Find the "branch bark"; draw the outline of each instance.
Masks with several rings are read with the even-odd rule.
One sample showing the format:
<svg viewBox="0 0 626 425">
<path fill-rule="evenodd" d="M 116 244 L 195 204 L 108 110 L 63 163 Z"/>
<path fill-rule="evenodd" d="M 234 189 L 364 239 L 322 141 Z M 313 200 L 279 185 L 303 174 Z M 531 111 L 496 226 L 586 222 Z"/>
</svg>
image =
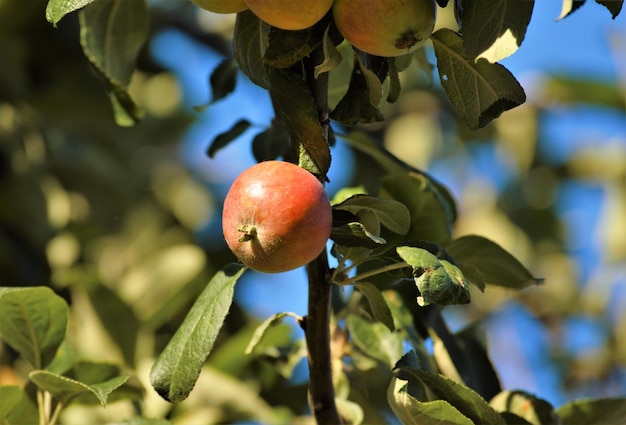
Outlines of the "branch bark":
<svg viewBox="0 0 626 425">
<path fill-rule="evenodd" d="M 309 376 L 309 402 L 314 416 L 318 425 L 333 425 L 342 423 L 335 404 L 335 396 L 332 375 L 330 341 L 331 293 L 332 288 L 327 253 L 325 249 L 316 259 L 307 266 L 308 284 L 308 314 L 304 325 L 308 352 Z M 305 62 L 305 70 L 309 87 L 317 105 L 320 123 L 327 138 L 329 129 L 328 116 L 328 73 L 323 73 L 316 79 L 314 75 L 314 67 L 323 61 L 323 51 L 321 47 L 312 52 Z"/>
</svg>

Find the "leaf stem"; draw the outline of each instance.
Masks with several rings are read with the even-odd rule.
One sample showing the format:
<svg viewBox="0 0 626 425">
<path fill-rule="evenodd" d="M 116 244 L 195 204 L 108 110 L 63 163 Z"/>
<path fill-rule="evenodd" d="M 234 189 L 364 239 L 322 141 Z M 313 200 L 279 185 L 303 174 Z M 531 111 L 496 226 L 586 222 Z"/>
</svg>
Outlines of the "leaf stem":
<svg viewBox="0 0 626 425">
<path fill-rule="evenodd" d="M 389 271 L 396 270 L 404 268 L 411 267 L 408 263 L 404 262 L 400 262 L 385 266 L 372 270 L 363 273 L 336 283 L 343 285 L 349 285 L 373 276 L 375 276 Z"/>
</svg>

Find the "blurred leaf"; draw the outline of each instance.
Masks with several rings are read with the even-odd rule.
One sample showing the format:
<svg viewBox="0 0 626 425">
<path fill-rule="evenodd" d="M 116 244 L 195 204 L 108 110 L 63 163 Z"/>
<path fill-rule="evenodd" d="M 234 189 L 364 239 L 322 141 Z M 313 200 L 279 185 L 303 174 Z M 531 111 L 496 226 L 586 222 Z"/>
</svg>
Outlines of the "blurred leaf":
<svg viewBox="0 0 626 425">
<path fill-rule="evenodd" d="M 272 69 L 269 75 L 270 87 L 270 94 L 277 114 L 284 124 L 294 145 L 303 148 L 306 154 L 316 169 L 305 168 L 319 177 L 325 176 L 330 167 L 331 158 L 329 145 L 319 120 L 317 105 L 305 81 L 298 75 L 285 70 Z M 302 167 L 302 157 L 299 163 Z"/>
<path fill-rule="evenodd" d="M 489 404 L 499 412 L 506 412 L 511 413 L 534 425 L 560 425 L 561 423 L 552 406 L 546 401 L 524 391 L 503 391 L 492 398 Z"/>
<path fill-rule="evenodd" d="M 477 424 L 506 425 L 505 421 L 502 418 L 484 399 L 471 389 L 448 378 L 442 375 L 404 366 L 401 360 L 396 367 L 395 372 L 397 377 L 410 383 L 421 383 L 427 386 L 438 399 L 445 400 L 457 409 L 461 413 Z"/>
<path fill-rule="evenodd" d="M 335 403 L 340 416 L 345 423 L 352 425 L 359 425 L 363 423 L 364 415 L 362 407 L 358 404 L 354 402 L 344 399 L 339 398 L 335 398 Z"/>
<path fill-rule="evenodd" d="M 560 15 L 557 19 L 560 20 L 570 15 L 584 4 L 586 0 L 562 0 L 562 7 Z"/>
<path fill-rule="evenodd" d="M 105 394 L 104 399 L 109 403 L 120 400 L 131 400 L 138 399 L 146 394 L 143 387 L 136 377 L 132 376 L 126 376 L 119 365 L 111 363 L 82 360 L 74 364 L 70 370 L 63 374 L 63 378 L 68 378 L 89 386 L 98 393 L 95 399 L 89 392 L 81 393 L 72 398 L 72 402 L 90 405 L 97 401 L 102 402 L 102 398 L 98 394 Z M 122 383 L 111 390 L 111 384 L 124 377 Z"/>
<path fill-rule="evenodd" d="M 290 316 L 296 319 L 296 321 L 300 322 L 301 318 L 294 313 L 288 312 L 281 312 L 271 316 L 262 323 L 255 331 L 250 341 L 245 350 L 245 354 L 251 354 L 260 343 L 269 329 L 281 323 L 285 317 Z"/>
<path fill-rule="evenodd" d="M 89 393 L 96 397 L 103 407 L 106 406 L 109 394 L 126 382 L 129 376 L 121 376 L 113 378 L 105 382 L 89 385 L 73 379 L 44 370 L 35 370 L 29 374 L 29 378 L 36 384 L 39 389 L 49 392 L 54 398 L 58 400 L 64 405 L 68 404 L 74 398 L 85 393 Z"/>
<path fill-rule="evenodd" d="M 401 246 L 396 249 L 401 258 L 409 264 L 412 268 L 415 282 L 421 294 L 417 299 L 417 303 L 421 306 L 432 304 L 444 305 L 453 304 L 465 304 L 470 302 L 469 284 L 459 269 L 448 261 L 438 258 L 426 250 L 421 248 Z"/>
<path fill-rule="evenodd" d="M 252 82 L 266 89 L 271 88 L 263 58 L 264 54 L 263 49 L 267 42 L 267 34 L 269 30 L 267 26 L 249 10 L 242 11 L 244 12 L 237 13 L 234 31 L 234 39 L 233 44 L 235 57 L 240 68 Z"/>
<path fill-rule="evenodd" d="M 403 380 L 397 379 L 393 379 L 389 387 L 387 397 L 389 405 L 396 416 L 402 424 L 407 425 L 474 425 L 474 422 L 462 414 L 449 403 L 443 400 L 425 401 L 423 402 L 418 400 L 409 394 L 406 389 L 407 385 Z"/>
<path fill-rule="evenodd" d="M 275 159 L 279 157 L 284 157 L 290 146 L 290 140 L 289 135 L 283 123 L 279 120 L 273 120 L 271 126 L 254 137 L 252 141 L 252 152 L 257 162 Z"/>
<path fill-rule="evenodd" d="M 121 425 L 172 425 L 172 422 L 165 419 L 159 418 L 154 418 L 139 416 L 135 416 L 121 422 Z"/>
<path fill-rule="evenodd" d="M 610 12 L 612 16 L 613 20 L 614 19 L 618 16 L 621 11 L 623 4 L 623 0 L 596 0 L 596 3 L 600 4 L 607 8 Z"/>
<path fill-rule="evenodd" d="M 406 234 L 409 229 L 411 220 L 408 209 L 400 202 L 390 199 L 384 199 L 367 195 L 356 194 L 338 204 L 333 206 L 333 209 L 350 212 L 358 218 L 365 212 L 372 213 L 381 224 L 393 232 L 400 234 Z"/>
<path fill-rule="evenodd" d="M 2 400 L 2 405 L 0 409 L 0 423 L 4 425 L 34 424 L 38 423 L 38 411 L 35 404 L 22 387 L 15 385 L 0 386 L 0 400 Z"/>
<path fill-rule="evenodd" d="M 370 307 L 374 319 L 387 327 L 390 331 L 394 331 L 395 329 L 393 318 L 391 311 L 380 290 L 374 285 L 368 282 L 359 282 L 355 284 L 356 289 L 364 295 Z"/>
<path fill-rule="evenodd" d="M 246 268 L 237 264 L 230 264 L 215 275 L 195 302 L 182 324 L 163 351 L 155 361 L 150 372 L 150 382 L 158 393 L 165 399 L 171 402 L 179 402 L 185 399 L 192 390 L 199 375 L 203 365 L 211 351 L 214 343 L 232 302 L 234 286 Z"/>
<path fill-rule="evenodd" d="M 530 21 L 534 5 L 534 0 L 518 1 L 486 2 L 478 0 L 464 0 L 462 6 L 463 45 L 468 56 L 472 60 L 483 58 L 493 63 L 503 59 L 514 53 L 523 42 L 527 27 Z"/>
<path fill-rule="evenodd" d="M 499 116 L 505 111 L 520 105 L 525 102 L 526 98 L 524 91 L 512 74 L 503 66 L 496 63 L 492 64 L 483 58 L 475 62 L 465 56 L 462 39 L 457 33 L 445 28 L 437 31 L 430 37 L 434 45 L 438 71 L 442 85 L 458 116 L 472 129 L 480 128 Z"/>
<path fill-rule="evenodd" d="M 626 99 L 621 94 L 619 89 L 615 84 L 602 80 L 595 80 L 587 78 L 577 78 L 561 75 L 557 76 L 552 76 L 546 79 L 542 89 L 544 98 L 554 101 L 575 105 L 582 104 L 589 104 L 618 109 L 622 111 L 626 110 Z"/>
<path fill-rule="evenodd" d="M 209 79 L 212 95 L 210 101 L 203 105 L 193 107 L 197 112 L 201 112 L 209 106 L 226 97 L 235 90 L 239 68 L 236 61 L 232 58 L 227 58 L 221 61 L 211 74 Z"/>
<path fill-rule="evenodd" d="M 54 357 L 65 336 L 68 318 L 68 308 L 66 302 L 49 288 L 45 287 L 33 287 L 31 288 L 0 288 L 0 334 L 5 342 L 21 355 L 36 369 L 41 369 L 47 366 Z"/>
<path fill-rule="evenodd" d="M 307 56 L 319 45 L 321 41 L 316 33 L 320 30 L 314 26 L 301 30 L 282 30 L 272 26 L 269 31 L 267 47 L 264 53 L 263 59 L 265 63 L 275 68 L 282 69 L 290 67 Z"/>
<path fill-rule="evenodd" d="M 89 4 L 95 0 L 49 0 L 46 9 L 46 19 L 50 22 L 55 26 L 64 16 Z"/>
<path fill-rule="evenodd" d="M 146 39 L 148 32 L 148 13 L 145 0 L 99 0 L 82 9 L 79 14 L 79 18 L 81 29 L 81 45 L 85 54 L 97 71 L 99 75 L 105 82 L 114 111 L 116 123 L 121 126 L 132 126 L 142 119 L 143 114 L 131 98 L 126 89 L 130 82 L 138 54 Z"/>
<path fill-rule="evenodd" d="M 626 397 L 617 397 L 615 398 L 591 399 L 581 399 L 568 402 L 556 409 L 556 413 L 560 419 L 562 425 L 622 425 L 626 416 Z"/>
<path fill-rule="evenodd" d="M 480 236 L 472 235 L 468 235 L 457 239 L 444 246 L 446 250 L 454 259 L 456 263 L 462 264 L 467 263 L 476 267 L 484 279 L 485 283 L 515 289 L 522 289 L 531 285 L 542 283 L 542 279 L 534 278 L 526 268 L 516 259 L 509 253 L 494 242 Z"/>
<path fill-rule="evenodd" d="M 399 71 L 397 67 L 397 61 L 393 58 L 388 58 L 389 68 L 389 74 L 388 72 L 389 80 L 389 92 L 387 96 L 387 102 L 394 103 L 398 100 L 401 93 L 401 84 L 399 75 Z"/>
<path fill-rule="evenodd" d="M 207 151 L 207 155 L 211 158 L 213 158 L 217 152 L 227 146 L 231 142 L 243 134 L 251 125 L 251 123 L 245 119 L 240 119 L 228 130 L 224 132 L 219 134 L 214 138 L 209 147 Z"/>
<path fill-rule="evenodd" d="M 355 314 L 350 314 L 347 319 L 347 323 L 350 335 L 357 347 L 369 356 L 383 362 L 391 368 L 398 360 L 402 356 L 403 348 L 402 336 L 398 333 L 391 332 L 388 327 L 379 322 L 370 322 L 363 318 Z"/>
<path fill-rule="evenodd" d="M 135 365 L 135 356 L 139 327 L 139 323 L 131 307 L 124 302 L 119 296 L 104 285 L 95 285 L 87 291 L 88 297 L 102 324 L 117 346 L 120 350 L 127 365 L 131 366 Z"/>
</svg>

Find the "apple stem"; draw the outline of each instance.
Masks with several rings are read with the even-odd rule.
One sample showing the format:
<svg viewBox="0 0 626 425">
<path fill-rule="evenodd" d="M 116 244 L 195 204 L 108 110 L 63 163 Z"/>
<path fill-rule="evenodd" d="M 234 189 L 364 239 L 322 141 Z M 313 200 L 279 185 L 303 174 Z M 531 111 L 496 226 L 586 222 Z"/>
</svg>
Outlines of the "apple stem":
<svg viewBox="0 0 626 425">
<path fill-rule="evenodd" d="M 244 234 L 239 238 L 239 242 L 244 242 L 252 240 L 256 238 L 257 234 L 257 230 L 256 226 L 252 225 L 244 225 L 236 229 L 240 232 Z"/>
</svg>

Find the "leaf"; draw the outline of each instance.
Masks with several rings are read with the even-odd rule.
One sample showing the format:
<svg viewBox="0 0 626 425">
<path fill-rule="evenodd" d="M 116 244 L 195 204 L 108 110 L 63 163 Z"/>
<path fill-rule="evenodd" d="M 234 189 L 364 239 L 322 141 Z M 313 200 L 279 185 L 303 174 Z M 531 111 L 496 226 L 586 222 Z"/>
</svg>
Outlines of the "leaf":
<svg viewBox="0 0 626 425">
<path fill-rule="evenodd" d="M 35 404 L 22 387 L 15 385 L 4 385 L 0 387 L 0 400 L 2 400 L 2 404 L 0 408 L 0 423 L 4 425 L 33 424 L 38 423 L 38 411 Z"/>
<path fill-rule="evenodd" d="M 329 32 L 332 26 L 328 26 L 324 32 L 323 41 L 323 50 L 324 60 L 319 64 L 315 66 L 314 75 L 315 78 L 318 78 L 320 74 L 330 71 L 338 67 L 342 60 L 342 55 L 338 50 L 332 38 L 329 34 Z"/>
<path fill-rule="evenodd" d="M 235 90 L 237 79 L 237 74 L 239 70 L 237 63 L 233 58 L 226 58 L 214 69 L 210 76 L 209 81 L 212 95 L 210 100 L 208 103 L 193 107 L 197 112 L 201 112 L 209 106 L 226 97 Z"/>
<path fill-rule="evenodd" d="M 472 129 L 480 128 L 499 116 L 505 111 L 520 105 L 525 102 L 526 98 L 524 91 L 512 74 L 503 66 L 496 63 L 492 64 L 484 59 L 479 59 L 475 62 L 465 56 L 462 39 L 457 33 L 445 28 L 437 31 L 430 37 L 434 45 L 438 71 L 442 85 L 456 112 L 463 121 Z"/>
<path fill-rule="evenodd" d="M 556 409 L 556 413 L 560 419 L 562 425 L 619 425 L 623 424 L 626 413 L 626 397 L 617 397 L 613 398 L 591 399 L 581 399 L 568 402 Z"/>
<path fill-rule="evenodd" d="M 302 319 L 294 313 L 288 312 L 282 312 L 273 315 L 264 321 L 255 331 L 250 341 L 245 350 L 245 354 L 251 354 L 259 344 L 266 334 L 269 329 L 281 323 L 284 318 L 288 316 L 294 317 L 299 323 Z"/>
<path fill-rule="evenodd" d="M 539 425 L 554 425 L 561 424 L 551 404 L 544 400 L 524 391 L 503 391 L 493 397 L 489 404 L 499 412 L 504 412 L 511 413 L 521 418 L 529 423 Z"/>
<path fill-rule="evenodd" d="M 401 357 L 403 352 L 403 343 L 401 335 L 393 332 L 386 326 L 379 322 L 370 322 L 363 318 L 355 314 L 348 315 L 347 323 L 351 338 L 359 349 L 372 358 L 379 360 L 388 365 L 391 369 Z"/>
<path fill-rule="evenodd" d="M 369 249 L 374 249 L 387 243 L 385 239 L 370 232 L 366 228 L 361 222 L 350 222 L 337 227 L 333 227 L 330 238 L 337 244 L 339 245 L 351 247 L 363 247 Z"/>
<path fill-rule="evenodd" d="M 132 126 L 142 119 L 143 115 L 126 90 L 134 70 L 137 56 L 146 39 L 148 32 L 148 13 L 145 0 L 99 0 L 82 9 L 79 14 L 81 45 L 84 53 L 105 83 L 114 111 L 116 123 L 121 126 Z"/>
<path fill-rule="evenodd" d="M 399 379 L 393 379 L 388 389 L 387 397 L 389 405 L 396 416 L 402 424 L 409 425 L 474 425 L 474 422 L 462 414 L 449 403 L 443 400 L 426 401 L 422 402 L 410 395 L 406 390 L 407 384 L 403 381 Z"/>
<path fill-rule="evenodd" d="M 534 278 L 530 272 L 516 259 L 509 253 L 494 242 L 481 236 L 469 235 L 456 239 L 445 246 L 446 252 L 453 257 L 456 263 L 461 264 L 468 263 L 475 267 L 480 273 L 483 278 L 485 283 L 492 285 L 501 286 L 514 289 L 522 289 L 531 285 L 542 283 L 542 279 Z"/>
<path fill-rule="evenodd" d="M 68 308 L 66 302 L 49 288 L 45 287 L 33 287 L 31 288 L 0 288 L 0 334 L 5 342 L 21 355 L 36 369 L 41 369 L 47 366 L 54 357 L 65 336 L 68 318 Z"/>
<path fill-rule="evenodd" d="M 282 122 L 278 120 L 273 120 L 271 126 L 265 130 L 257 134 L 252 141 L 252 152 L 257 162 L 262 162 L 268 160 L 272 160 L 282 156 L 284 157 L 290 146 L 290 140 L 288 132 Z"/>
<path fill-rule="evenodd" d="M 160 396 L 171 402 L 179 402 L 185 399 L 193 388 L 203 365 L 209 355 L 232 302 L 235 283 L 245 270 L 243 266 L 236 264 L 230 264 L 215 275 L 195 302 L 182 324 L 153 365 L 150 374 L 150 382 Z"/>
<path fill-rule="evenodd" d="M 561 12 L 557 20 L 560 20 L 570 15 L 574 12 L 584 4 L 586 0 L 563 0 Z"/>
<path fill-rule="evenodd" d="M 339 414 L 342 419 L 347 423 L 351 425 L 360 425 L 363 421 L 364 417 L 364 413 L 362 407 L 357 403 L 345 399 L 339 398 L 335 398 L 335 403 Z"/>
<path fill-rule="evenodd" d="M 95 0 L 49 0 L 46 9 L 46 19 L 51 22 L 55 27 L 61 19 L 66 15 L 72 12 L 82 8 L 87 5 L 93 2 Z"/>
<path fill-rule="evenodd" d="M 98 362 L 83 360 L 74 364 L 70 370 L 62 375 L 66 378 L 72 379 L 88 386 L 91 388 L 90 392 L 84 392 L 72 398 L 72 402 L 82 404 L 90 405 L 96 402 L 102 403 L 104 399 L 108 403 L 120 400 L 132 400 L 142 398 L 145 394 L 145 390 L 139 381 L 133 376 L 126 376 L 119 365 L 106 362 Z M 119 381 L 124 381 L 119 385 L 111 386 Z M 92 395 L 96 395 L 95 399 Z"/>
<path fill-rule="evenodd" d="M 469 284 L 464 277 L 462 273 L 456 266 L 445 260 L 439 259 L 425 249 L 413 247 L 401 246 L 395 249 L 400 257 L 412 267 L 415 282 L 421 294 L 417 299 L 417 303 L 421 306 L 432 304 L 444 305 L 455 304 L 466 304 L 470 302 Z"/>
<path fill-rule="evenodd" d="M 357 217 L 365 211 L 372 213 L 382 225 L 395 233 L 402 234 L 406 234 L 410 228 L 411 219 L 408 209 L 400 202 L 390 199 L 384 199 L 367 195 L 358 194 L 350 197 L 339 204 L 333 206 L 333 209 L 352 213 Z"/>
<path fill-rule="evenodd" d="M 265 89 L 269 89 L 270 85 L 263 56 L 264 56 L 264 46 L 266 46 L 269 27 L 265 24 L 249 10 L 237 13 L 234 31 L 234 36 L 233 44 L 235 57 L 240 68 L 253 83 Z"/>
<path fill-rule="evenodd" d="M 319 177 L 325 177 L 330 167 L 331 158 L 329 145 L 319 120 L 318 111 L 315 101 L 305 81 L 298 75 L 286 70 L 271 69 L 269 73 L 270 93 L 274 106 L 275 111 L 284 124 L 294 145 L 301 147 L 316 169 L 305 168 Z M 302 166 L 302 153 L 300 161 Z"/>
<path fill-rule="evenodd" d="M 600 4 L 607 8 L 610 12 L 612 16 L 612 19 L 615 19 L 619 14 L 620 13 L 623 6 L 623 0 L 596 0 L 596 3 Z"/>
<path fill-rule="evenodd" d="M 394 371 L 398 378 L 414 384 L 420 383 L 427 386 L 438 399 L 445 400 L 457 409 L 461 413 L 477 424 L 506 425 L 505 421 L 501 417 L 483 398 L 471 389 L 448 378 L 440 374 L 420 370 L 409 367 L 405 367 L 401 360 Z"/>
<path fill-rule="evenodd" d="M 288 68 L 301 60 L 307 56 L 321 43 L 321 39 L 315 34 L 320 30 L 315 26 L 300 30 L 282 30 L 272 26 L 269 31 L 267 45 L 263 57 L 264 62 L 269 66 L 280 69 Z"/>
<path fill-rule="evenodd" d="M 462 21 L 463 37 L 463 46 L 468 57 L 473 60 L 483 58 L 493 63 L 508 57 L 516 51 L 524 40 L 527 27 L 530 21 L 534 5 L 534 0 L 519 1 L 507 0 L 496 2 L 488 2 L 477 0 L 464 0 L 463 5 Z"/>
<path fill-rule="evenodd" d="M 251 123 L 245 119 L 240 119 L 228 130 L 224 132 L 219 134 L 214 138 L 209 147 L 207 151 L 207 155 L 211 158 L 213 158 L 217 152 L 227 146 L 231 142 L 240 136 L 251 127 Z"/>
<path fill-rule="evenodd" d="M 374 284 L 367 282 L 360 282 L 355 284 L 355 288 L 365 296 L 369 305 L 374 319 L 387 327 L 390 331 L 394 331 L 395 327 L 391 311 L 380 290 Z"/>
<path fill-rule="evenodd" d="M 39 389 L 49 392 L 56 399 L 64 405 L 68 404 L 72 399 L 85 393 L 91 393 L 100 402 L 103 407 L 107 405 L 107 399 L 110 393 L 125 383 L 129 376 L 123 376 L 112 378 L 110 380 L 98 384 L 88 385 L 76 380 L 44 370 L 35 370 L 29 374 L 30 380 L 34 382 Z"/>
</svg>

